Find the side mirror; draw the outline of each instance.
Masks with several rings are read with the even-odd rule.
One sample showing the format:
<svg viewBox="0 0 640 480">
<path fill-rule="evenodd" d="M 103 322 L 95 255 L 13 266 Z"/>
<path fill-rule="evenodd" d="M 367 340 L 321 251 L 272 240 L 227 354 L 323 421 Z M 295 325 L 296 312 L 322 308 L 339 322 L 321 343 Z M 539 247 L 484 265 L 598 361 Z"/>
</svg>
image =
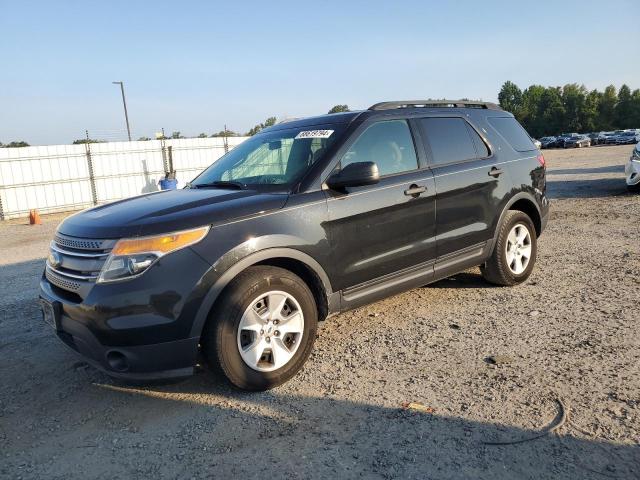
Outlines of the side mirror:
<svg viewBox="0 0 640 480">
<path fill-rule="evenodd" d="M 354 162 L 349 164 L 339 171 L 334 173 L 327 179 L 326 183 L 329 188 L 335 190 L 340 190 L 349 187 L 353 187 L 371 185 L 378 183 L 380 179 L 378 167 L 374 162 Z"/>
</svg>

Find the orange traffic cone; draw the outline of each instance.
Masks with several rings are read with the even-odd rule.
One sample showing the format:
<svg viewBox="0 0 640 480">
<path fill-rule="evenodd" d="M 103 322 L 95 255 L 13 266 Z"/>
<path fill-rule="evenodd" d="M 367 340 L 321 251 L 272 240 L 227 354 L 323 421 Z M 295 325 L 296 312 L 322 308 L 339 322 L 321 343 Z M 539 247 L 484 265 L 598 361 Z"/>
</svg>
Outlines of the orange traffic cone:
<svg viewBox="0 0 640 480">
<path fill-rule="evenodd" d="M 34 210 L 30 210 L 29 219 L 30 224 L 33 225 L 38 225 L 42 224 L 42 222 L 39 214 L 37 210 L 33 209 Z"/>
</svg>

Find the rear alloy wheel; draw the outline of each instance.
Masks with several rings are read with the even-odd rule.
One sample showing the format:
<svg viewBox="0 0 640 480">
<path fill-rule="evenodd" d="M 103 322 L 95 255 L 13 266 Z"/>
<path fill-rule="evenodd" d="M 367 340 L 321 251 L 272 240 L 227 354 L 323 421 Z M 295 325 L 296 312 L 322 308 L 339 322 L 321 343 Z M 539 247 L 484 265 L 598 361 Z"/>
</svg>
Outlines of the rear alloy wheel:
<svg viewBox="0 0 640 480">
<path fill-rule="evenodd" d="M 314 296 L 302 279 L 288 270 L 271 266 L 253 266 L 238 275 L 223 292 L 220 300 L 214 307 L 205 328 L 201 344 L 205 358 L 212 369 L 221 373 L 237 387 L 248 390 L 266 390 L 286 382 L 300 370 L 311 352 L 316 336 L 318 314 Z"/>
<path fill-rule="evenodd" d="M 535 263 L 537 251 L 537 243 L 536 230 L 530 217 L 521 211 L 510 210 L 506 214 L 499 231 L 498 236 L 492 255 L 481 268 L 481 272 L 486 280 L 497 285 L 510 286 L 523 282 L 530 276 Z"/>
<path fill-rule="evenodd" d="M 531 259 L 532 249 L 531 238 L 531 234 L 524 223 L 517 223 L 511 230 L 507 237 L 507 241 L 505 247 L 506 262 L 511 272 L 515 275 L 521 275 L 526 269 Z"/>
</svg>

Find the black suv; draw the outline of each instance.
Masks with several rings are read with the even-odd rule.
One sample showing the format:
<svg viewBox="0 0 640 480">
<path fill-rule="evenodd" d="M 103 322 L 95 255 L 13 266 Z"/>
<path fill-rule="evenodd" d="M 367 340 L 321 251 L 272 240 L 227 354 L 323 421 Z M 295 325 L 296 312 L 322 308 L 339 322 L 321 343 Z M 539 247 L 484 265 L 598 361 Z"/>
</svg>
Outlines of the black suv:
<svg viewBox="0 0 640 480">
<path fill-rule="evenodd" d="M 60 339 L 94 365 L 115 377 L 139 380 L 181 377 L 192 373 L 200 357 L 240 388 L 255 390 L 271 388 L 288 380 L 301 368 L 313 348 L 318 320 L 480 265 L 487 281 L 501 285 L 514 285 L 526 280 L 535 265 L 537 238 L 545 227 L 548 215 L 544 158 L 512 115 L 489 103 L 459 102 L 403 101 L 379 103 L 364 111 L 333 114 L 278 124 L 250 138 L 222 157 L 181 190 L 152 193 L 92 208 L 65 219 L 57 229 L 39 288 L 45 320 L 53 326 Z"/>
</svg>

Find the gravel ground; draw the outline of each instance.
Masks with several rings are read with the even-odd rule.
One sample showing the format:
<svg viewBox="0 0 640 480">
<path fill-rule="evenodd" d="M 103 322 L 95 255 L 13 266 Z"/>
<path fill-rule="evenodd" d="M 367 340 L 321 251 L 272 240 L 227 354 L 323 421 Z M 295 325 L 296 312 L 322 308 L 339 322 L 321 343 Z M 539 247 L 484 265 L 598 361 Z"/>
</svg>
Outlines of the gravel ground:
<svg viewBox="0 0 640 480">
<path fill-rule="evenodd" d="M 538 264 L 528 282 L 515 288 L 494 288 L 484 282 L 477 269 L 328 320 L 321 329 L 314 352 L 303 371 L 288 384 L 266 393 L 250 394 L 235 391 L 203 371 L 189 380 L 165 386 L 125 386 L 89 367 L 59 342 L 42 322 L 37 302 L 37 285 L 49 239 L 62 216 L 47 217 L 43 226 L 30 227 L 14 221 L 0 224 L 0 379 L 0 478 L 261 478 L 272 476 L 279 478 L 532 478 L 640 478 L 640 332 L 638 308 L 640 285 L 640 196 L 627 194 L 622 173 L 630 147 L 596 147 L 569 151 L 546 151 L 552 211 L 549 227 L 540 240 Z M 559 400 L 569 418 L 556 432 L 533 441 L 504 445 L 489 445 L 485 442 L 516 441 L 534 436 L 548 424 L 563 421 Z M 420 402 L 428 411 L 402 409 L 403 402 Z"/>
</svg>

